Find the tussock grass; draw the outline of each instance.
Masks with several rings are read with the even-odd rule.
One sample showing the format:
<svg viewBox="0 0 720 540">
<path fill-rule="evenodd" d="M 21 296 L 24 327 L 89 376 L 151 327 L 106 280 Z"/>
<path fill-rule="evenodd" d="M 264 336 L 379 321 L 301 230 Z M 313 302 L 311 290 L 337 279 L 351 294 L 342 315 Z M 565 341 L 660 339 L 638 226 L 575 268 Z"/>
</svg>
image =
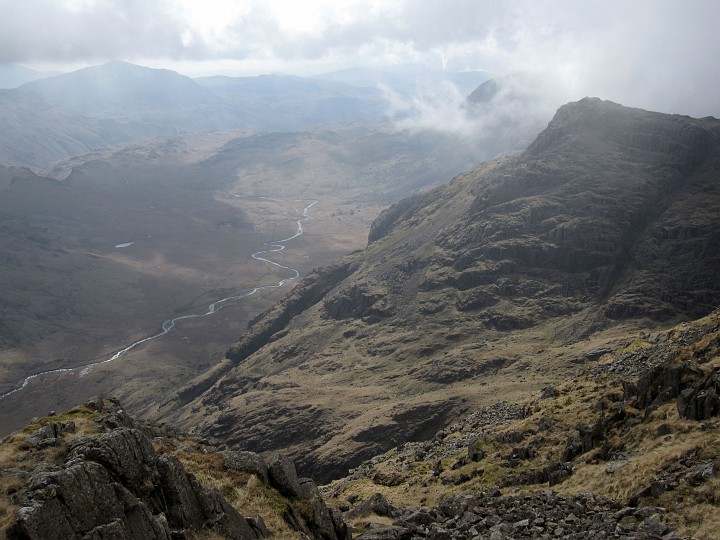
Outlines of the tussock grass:
<svg viewBox="0 0 720 540">
<path fill-rule="evenodd" d="M 16 478 L 4 476 L 0 476 L 0 537 L 5 537 L 8 529 L 15 519 L 18 508 L 10 502 L 10 495 L 22 487 L 23 487 L 23 482 Z"/>
</svg>

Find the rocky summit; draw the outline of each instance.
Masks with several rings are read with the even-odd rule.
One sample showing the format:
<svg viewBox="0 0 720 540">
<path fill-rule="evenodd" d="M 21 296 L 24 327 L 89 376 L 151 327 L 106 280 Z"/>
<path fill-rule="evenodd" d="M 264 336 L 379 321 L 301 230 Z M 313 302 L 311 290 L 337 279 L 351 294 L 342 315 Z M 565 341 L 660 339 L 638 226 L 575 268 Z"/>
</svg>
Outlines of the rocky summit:
<svg viewBox="0 0 720 540">
<path fill-rule="evenodd" d="M 720 300 L 720 121 L 636 110 L 592 97 L 560 107 L 550 124 L 523 153 L 483 164 L 455 178 L 448 185 L 407 198 L 385 210 L 373 224 L 366 249 L 310 273 L 278 304 L 257 318 L 220 364 L 182 388 L 155 412 L 227 448 L 258 452 L 282 449 L 298 462 L 301 471 L 324 481 L 339 477 L 363 461 L 407 441 L 427 440 L 457 417 L 501 400 L 515 401 L 562 380 L 621 345 L 642 328 L 656 329 L 711 313 Z"/>
</svg>

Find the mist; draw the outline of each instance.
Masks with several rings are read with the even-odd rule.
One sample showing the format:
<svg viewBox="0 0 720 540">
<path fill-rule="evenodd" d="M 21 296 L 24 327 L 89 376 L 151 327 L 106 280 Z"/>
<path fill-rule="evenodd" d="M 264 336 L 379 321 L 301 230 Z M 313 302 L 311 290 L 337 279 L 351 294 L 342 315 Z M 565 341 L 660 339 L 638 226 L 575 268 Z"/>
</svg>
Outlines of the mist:
<svg viewBox="0 0 720 540">
<path fill-rule="evenodd" d="M 230 3 L 219 0 L 163 0 L 155 2 L 108 0 L 40 0 L 30 3 L 0 0 L 4 16 L 0 22 L 0 61 L 53 70 L 59 66 L 96 64 L 111 60 L 124 60 L 152 67 L 163 67 L 187 74 L 223 71 L 247 74 L 282 72 L 305 75 L 349 67 L 389 69 L 408 63 L 435 70 L 482 70 L 497 76 L 521 72 L 541 74 L 557 88 L 557 97 L 565 100 L 596 96 L 631 106 L 697 116 L 720 115 L 720 107 L 715 90 L 720 82 L 716 62 L 720 41 L 715 22 L 720 18 L 720 4 L 710 0 L 639 0 L 631 2 L 616 0 L 581 2 L 561 0 L 498 2 L 490 0 L 450 0 L 442 3 L 430 0 L 310 1 L 299 5 L 285 0 Z M 444 101 L 459 98 L 450 92 Z"/>
</svg>

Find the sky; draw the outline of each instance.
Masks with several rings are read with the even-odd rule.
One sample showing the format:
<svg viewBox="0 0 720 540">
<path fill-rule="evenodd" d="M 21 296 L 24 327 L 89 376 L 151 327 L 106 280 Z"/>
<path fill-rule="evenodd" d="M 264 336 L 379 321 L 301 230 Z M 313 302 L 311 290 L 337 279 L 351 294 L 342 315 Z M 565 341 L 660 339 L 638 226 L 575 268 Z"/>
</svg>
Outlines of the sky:
<svg viewBox="0 0 720 540">
<path fill-rule="evenodd" d="M 570 100 L 589 95 L 665 112 L 719 116 L 720 1 L 709 0 L 0 0 L 0 63 L 15 63 L 39 69 L 67 70 L 113 60 L 123 60 L 147 66 L 172 69 L 191 76 L 214 74 L 253 75 L 267 73 L 316 74 L 349 67 L 389 69 L 410 65 L 436 70 L 483 70 L 495 75 L 529 71 L 547 75 Z"/>
</svg>

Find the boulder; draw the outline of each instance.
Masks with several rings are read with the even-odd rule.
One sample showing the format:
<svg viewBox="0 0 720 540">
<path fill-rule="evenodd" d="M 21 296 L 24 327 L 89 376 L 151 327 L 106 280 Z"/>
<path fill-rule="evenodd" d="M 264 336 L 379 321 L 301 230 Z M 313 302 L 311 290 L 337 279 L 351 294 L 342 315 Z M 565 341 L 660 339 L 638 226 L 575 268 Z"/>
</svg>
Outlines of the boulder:
<svg viewBox="0 0 720 540">
<path fill-rule="evenodd" d="M 379 493 L 375 493 L 368 499 L 362 502 L 347 514 L 352 518 L 365 516 L 370 514 L 374 514 L 378 516 L 393 517 L 394 509 L 392 506 L 383 495 Z"/>
<path fill-rule="evenodd" d="M 34 474 L 27 486 L 14 494 L 13 502 L 21 508 L 18 519 L 8 528 L 8 540 L 18 540 L 84 538 L 89 539 L 166 540 L 186 537 L 186 531 L 210 530 L 226 538 L 249 540 L 263 537 L 266 529 L 259 526 L 254 527 L 231 506 L 217 490 L 204 487 L 185 471 L 180 462 L 172 456 L 157 455 L 149 439 L 138 429 L 122 427 L 101 435 L 80 438 L 70 444 L 66 462 L 62 467 L 47 465 Z"/>
<path fill-rule="evenodd" d="M 289 497 L 303 497 L 304 493 L 299 481 L 294 463 L 287 456 L 277 453 L 271 456 L 268 461 L 268 475 L 270 485 L 274 487 L 282 494 Z"/>
<path fill-rule="evenodd" d="M 224 451 L 222 454 L 224 458 L 224 464 L 225 468 L 254 474 L 266 483 L 270 482 L 269 481 L 268 465 L 260 455 L 253 452 L 245 451 Z"/>
</svg>

